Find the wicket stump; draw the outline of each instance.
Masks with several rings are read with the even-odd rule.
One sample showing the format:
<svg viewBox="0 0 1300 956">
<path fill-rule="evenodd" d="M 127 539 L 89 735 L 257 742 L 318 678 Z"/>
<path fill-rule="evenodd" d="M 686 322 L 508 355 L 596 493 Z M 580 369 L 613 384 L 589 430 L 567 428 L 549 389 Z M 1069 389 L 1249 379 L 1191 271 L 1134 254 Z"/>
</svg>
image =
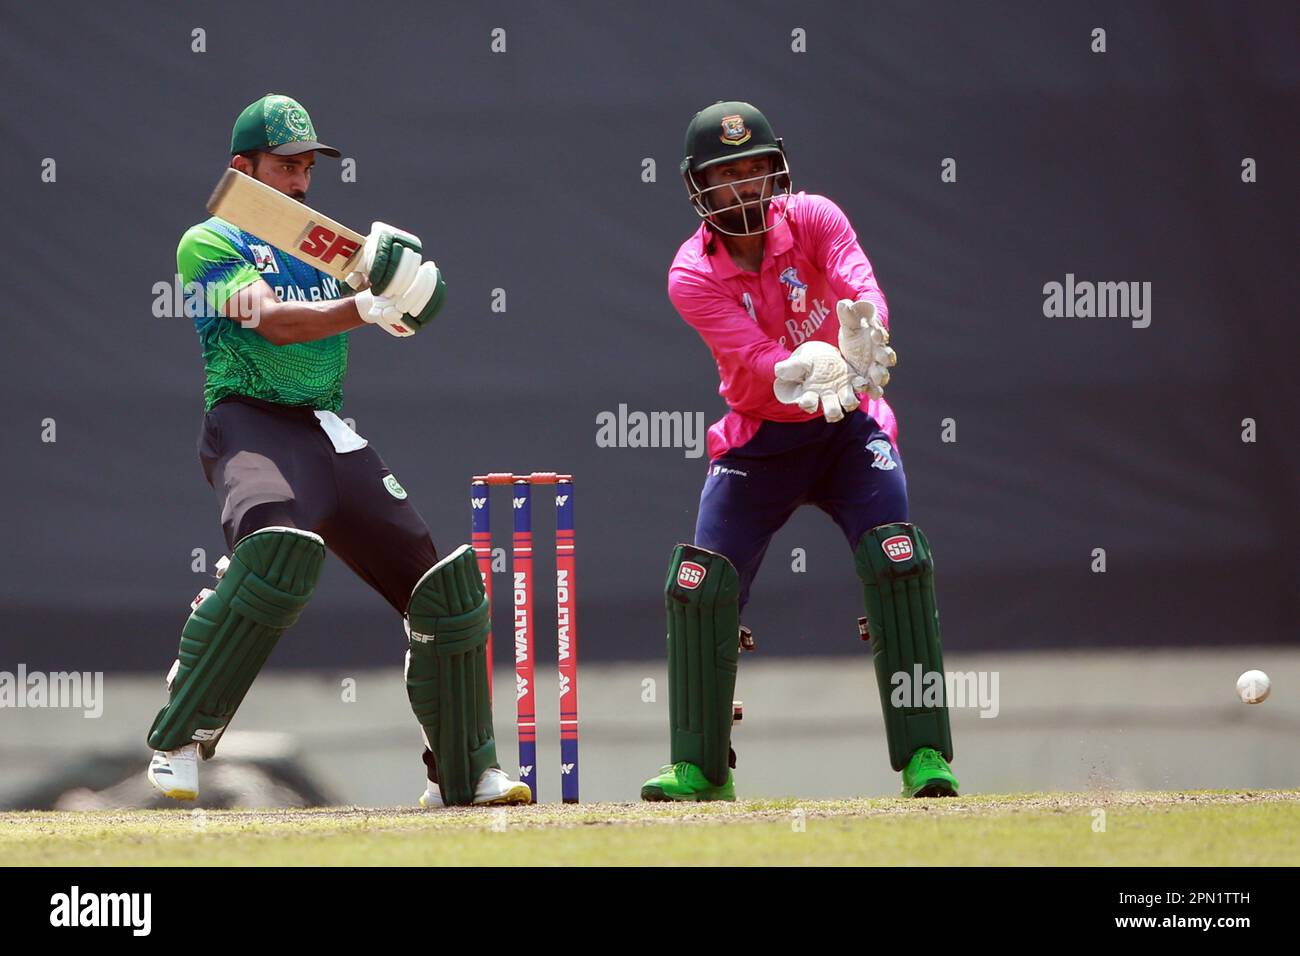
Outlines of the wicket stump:
<svg viewBox="0 0 1300 956">
<path fill-rule="evenodd" d="M 578 803 L 579 795 L 577 689 L 576 593 L 573 476 L 548 472 L 534 472 L 530 474 L 492 473 L 471 477 L 472 543 L 490 605 L 492 598 L 490 488 L 495 485 L 511 485 L 514 522 L 512 553 L 514 655 L 516 676 L 516 717 L 519 747 L 520 780 L 531 787 L 534 802 L 538 801 L 536 762 L 536 700 L 534 674 L 532 532 L 531 516 L 532 486 L 554 484 L 556 491 L 556 591 L 562 797 L 564 803 Z M 488 657 L 492 659 L 492 638 L 489 634 Z"/>
</svg>

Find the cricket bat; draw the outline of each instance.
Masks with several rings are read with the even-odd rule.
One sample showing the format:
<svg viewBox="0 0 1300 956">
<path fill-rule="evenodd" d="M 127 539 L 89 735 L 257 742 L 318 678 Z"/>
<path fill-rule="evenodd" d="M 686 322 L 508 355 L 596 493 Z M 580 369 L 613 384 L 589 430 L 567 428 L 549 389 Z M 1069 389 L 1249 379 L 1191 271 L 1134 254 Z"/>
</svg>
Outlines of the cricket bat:
<svg viewBox="0 0 1300 956">
<path fill-rule="evenodd" d="M 331 276 L 342 280 L 355 268 L 353 264 L 361 255 L 365 237 L 294 199 L 230 167 L 223 174 L 206 204 L 209 212 Z"/>
</svg>

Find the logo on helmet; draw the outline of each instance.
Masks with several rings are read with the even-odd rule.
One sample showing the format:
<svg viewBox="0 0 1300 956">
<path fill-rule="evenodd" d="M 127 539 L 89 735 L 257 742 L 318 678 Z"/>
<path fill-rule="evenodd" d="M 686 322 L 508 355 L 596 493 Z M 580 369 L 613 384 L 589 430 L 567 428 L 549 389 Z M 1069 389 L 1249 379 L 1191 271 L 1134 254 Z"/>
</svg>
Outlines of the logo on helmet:
<svg viewBox="0 0 1300 956">
<path fill-rule="evenodd" d="M 720 138 L 721 142 L 730 146 L 738 146 L 748 142 L 752 134 L 745 124 L 743 116 L 739 114 L 732 114 L 722 118 L 721 123 L 723 134 Z"/>
</svg>

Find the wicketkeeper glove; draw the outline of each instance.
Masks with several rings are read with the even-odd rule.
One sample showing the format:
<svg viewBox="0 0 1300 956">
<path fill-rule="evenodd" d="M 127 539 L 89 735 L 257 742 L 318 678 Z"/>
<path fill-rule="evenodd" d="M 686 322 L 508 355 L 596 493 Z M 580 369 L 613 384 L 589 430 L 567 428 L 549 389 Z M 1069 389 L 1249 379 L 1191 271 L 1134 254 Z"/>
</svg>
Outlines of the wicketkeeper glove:
<svg viewBox="0 0 1300 956">
<path fill-rule="evenodd" d="M 812 413 L 821 405 L 824 417 L 829 422 L 841 421 L 845 412 L 855 410 L 861 404 L 850 383 L 851 372 L 844 358 L 836 348 L 828 343 L 815 341 L 805 343 L 797 347 L 788 359 L 776 363 L 774 389 L 775 397 L 784 404 L 798 404 L 804 412 Z"/>
<path fill-rule="evenodd" d="M 883 388 L 890 380 L 889 368 L 896 364 L 897 356 L 893 349 L 888 347 L 889 333 L 877 313 L 876 307 L 873 302 L 842 299 L 837 304 L 837 313 L 840 321 L 839 350 L 854 374 L 851 385 L 858 390 L 865 390 L 872 399 L 881 399 Z"/>
</svg>

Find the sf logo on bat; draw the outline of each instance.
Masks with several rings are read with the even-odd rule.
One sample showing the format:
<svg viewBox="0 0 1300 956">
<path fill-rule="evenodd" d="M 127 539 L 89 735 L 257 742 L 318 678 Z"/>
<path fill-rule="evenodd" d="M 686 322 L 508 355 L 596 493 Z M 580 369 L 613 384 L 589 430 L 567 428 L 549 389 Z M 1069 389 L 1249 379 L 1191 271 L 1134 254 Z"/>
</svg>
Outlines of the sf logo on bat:
<svg viewBox="0 0 1300 956">
<path fill-rule="evenodd" d="M 309 221 L 295 242 L 295 247 L 306 256 L 326 264 L 332 263 L 336 257 L 341 255 L 345 263 L 353 257 L 360 249 L 360 244 L 353 240 L 337 234 L 327 227 L 314 221 Z"/>
</svg>

